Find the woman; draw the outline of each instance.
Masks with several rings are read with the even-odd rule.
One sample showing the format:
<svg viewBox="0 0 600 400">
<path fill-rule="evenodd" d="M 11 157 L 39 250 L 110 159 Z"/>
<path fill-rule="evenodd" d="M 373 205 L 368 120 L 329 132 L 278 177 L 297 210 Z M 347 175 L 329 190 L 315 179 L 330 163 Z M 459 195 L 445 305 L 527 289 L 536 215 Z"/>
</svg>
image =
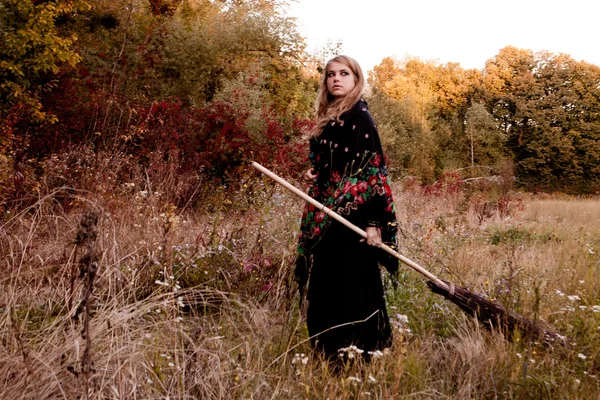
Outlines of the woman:
<svg viewBox="0 0 600 400">
<path fill-rule="evenodd" d="M 397 227 L 394 205 L 379 137 L 375 124 L 362 97 L 364 77 L 360 67 L 354 59 L 346 56 L 336 56 L 326 64 L 316 103 L 316 125 L 311 133 L 309 157 L 312 165 L 304 174 L 304 179 L 311 184 L 309 195 L 367 232 L 366 241 L 357 234 L 308 203 L 302 217 L 296 274 L 302 296 L 308 280 L 307 326 L 314 346 L 330 358 L 337 357 L 339 349 L 353 345 L 363 350 L 364 354 L 390 346 L 392 337 L 385 302 L 379 264 L 384 265 L 390 273 L 396 273 L 398 261 L 377 247 L 383 242 L 394 245 Z"/>
</svg>

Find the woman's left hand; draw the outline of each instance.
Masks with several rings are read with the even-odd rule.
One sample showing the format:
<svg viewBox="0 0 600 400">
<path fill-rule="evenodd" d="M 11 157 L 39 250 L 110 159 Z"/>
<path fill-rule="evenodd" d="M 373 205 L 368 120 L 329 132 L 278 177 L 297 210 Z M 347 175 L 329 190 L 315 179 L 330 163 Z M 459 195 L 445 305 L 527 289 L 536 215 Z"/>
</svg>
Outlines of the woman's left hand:
<svg viewBox="0 0 600 400">
<path fill-rule="evenodd" d="M 367 227 L 365 230 L 367 234 L 367 239 L 366 237 L 367 244 L 377 247 L 380 247 L 382 243 L 381 232 L 380 228 L 378 227 Z M 360 241 L 364 241 L 364 238 L 363 240 Z"/>
</svg>

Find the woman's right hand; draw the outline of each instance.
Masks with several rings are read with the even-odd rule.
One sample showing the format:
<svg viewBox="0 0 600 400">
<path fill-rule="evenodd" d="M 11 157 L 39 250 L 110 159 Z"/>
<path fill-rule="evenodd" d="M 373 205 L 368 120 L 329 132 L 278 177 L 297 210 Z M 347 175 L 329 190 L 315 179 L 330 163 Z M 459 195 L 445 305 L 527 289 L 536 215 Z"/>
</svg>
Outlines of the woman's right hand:
<svg viewBox="0 0 600 400">
<path fill-rule="evenodd" d="M 312 168 L 310 168 L 303 174 L 303 178 L 306 183 L 314 183 L 314 181 L 317 177 L 317 174 L 315 174 Z"/>
</svg>

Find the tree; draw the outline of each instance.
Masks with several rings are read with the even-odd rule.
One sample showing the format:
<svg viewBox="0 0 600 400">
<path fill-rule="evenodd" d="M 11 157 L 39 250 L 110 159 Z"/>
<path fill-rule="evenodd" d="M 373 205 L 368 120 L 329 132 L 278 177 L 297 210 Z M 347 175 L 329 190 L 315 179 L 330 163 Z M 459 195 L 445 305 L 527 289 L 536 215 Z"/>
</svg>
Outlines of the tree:
<svg viewBox="0 0 600 400">
<path fill-rule="evenodd" d="M 444 171 L 464 167 L 468 161 L 467 150 L 464 138 L 464 122 L 466 113 L 481 75 L 475 71 L 464 71 L 457 63 L 439 64 L 429 61 L 424 62 L 416 58 L 409 58 L 399 62 L 387 57 L 373 71 L 368 80 L 377 96 L 387 96 L 392 101 L 378 101 L 373 109 L 374 114 L 380 114 L 377 107 L 398 108 L 397 113 L 386 112 L 381 114 L 398 115 L 393 126 L 404 128 L 395 130 L 400 135 L 406 134 L 408 140 L 414 142 L 411 159 L 416 163 L 408 167 L 404 150 L 397 154 L 402 160 L 402 164 L 418 174 L 425 181 L 430 181 L 440 176 Z M 392 141 L 396 143 L 404 143 L 404 138 Z M 384 115 L 380 116 L 383 121 L 390 120 Z"/>
<path fill-rule="evenodd" d="M 505 156 L 504 151 L 505 135 L 499 130 L 496 122 L 493 117 L 486 109 L 484 104 L 479 102 L 474 102 L 465 115 L 466 136 L 470 153 L 470 163 L 472 168 L 476 165 L 482 165 L 491 167 L 495 165 Z"/>
<path fill-rule="evenodd" d="M 55 121 L 56 117 L 45 112 L 40 99 L 42 93 L 54 88 L 54 77 L 63 65 L 73 66 L 81 60 L 80 55 L 72 48 L 78 37 L 72 32 L 60 28 L 61 19 L 72 14 L 88 10 L 90 6 L 86 0 L 33 1 L 27 0 L 5 0 L 0 5 L 0 26 L 2 30 L 0 37 L 0 111 L 4 119 L 13 107 L 25 107 L 34 121 Z"/>
<path fill-rule="evenodd" d="M 507 135 L 507 144 L 514 157 L 518 179 L 529 188 L 575 191 L 588 191 L 600 182 L 599 178 L 586 171 L 598 171 L 598 161 L 600 154 L 595 143 L 599 138 L 600 126 L 599 109 L 599 68 L 578 62 L 566 55 L 557 55 L 547 52 L 534 53 L 530 51 L 508 47 L 501 50 L 497 56 L 486 63 L 484 79 L 486 106 Z"/>
</svg>

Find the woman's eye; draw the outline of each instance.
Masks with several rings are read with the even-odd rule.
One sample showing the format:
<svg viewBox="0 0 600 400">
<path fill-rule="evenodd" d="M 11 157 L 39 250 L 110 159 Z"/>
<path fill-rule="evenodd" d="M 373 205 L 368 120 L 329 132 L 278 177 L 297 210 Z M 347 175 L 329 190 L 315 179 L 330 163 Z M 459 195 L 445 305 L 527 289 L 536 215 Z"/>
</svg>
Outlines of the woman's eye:
<svg viewBox="0 0 600 400">
<path fill-rule="evenodd" d="M 342 74 L 340 75 L 347 76 L 348 74 L 348 72 L 344 71 L 340 73 Z"/>
</svg>

